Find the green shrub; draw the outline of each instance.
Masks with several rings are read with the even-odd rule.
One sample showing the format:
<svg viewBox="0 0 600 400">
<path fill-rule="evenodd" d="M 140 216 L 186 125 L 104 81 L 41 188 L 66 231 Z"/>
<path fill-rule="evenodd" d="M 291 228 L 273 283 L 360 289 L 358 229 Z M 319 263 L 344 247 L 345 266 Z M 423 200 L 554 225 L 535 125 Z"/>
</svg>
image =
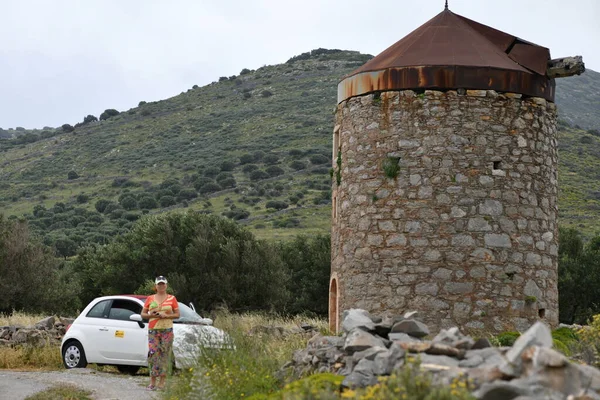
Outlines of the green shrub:
<svg viewBox="0 0 600 400">
<path fill-rule="evenodd" d="M 577 331 L 577 335 L 580 339 L 580 350 L 583 356 L 584 361 L 595 366 L 600 366 L 600 314 L 595 314 L 588 323 L 588 325 L 583 327 Z"/>
<path fill-rule="evenodd" d="M 84 117 L 83 124 L 87 124 L 89 123 L 98 121 L 98 118 L 93 115 L 86 115 L 88 116 Z"/>
<path fill-rule="evenodd" d="M 223 188 L 232 188 L 236 186 L 236 180 L 232 177 L 230 177 L 219 182 L 219 185 Z"/>
<path fill-rule="evenodd" d="M 220 172 L 215 178 L 215 180 L 219 183 L 224 180 L 227 179 L 233 178 L 233 174 L 232 174 L 228 172 Z"/>
<path fill-rule="evenodd" d="M 288 208 L 289 206 L 286 202 L 282 201 L 274 200 L 270 200 L 272 201 L 268 201 L 265 206 L 267 208 L 272 208 L 276 210 L 280 210 Z"/>
<path fill-rule="evenodd" d="M 400 158 L 398 157 L 388 157 L 383 160 L 382 164 L 382 168 L 384 172 L 385 176 L 391 179 L 395 179 L 398 175 L 399 169 L 400 171 L 399 162 Z"/>
<path fill-rule="evenodd" d="M 221 172 L 222 171 L 232 171 L 235 167 L 235 163 L 231 161 L 223 161 L 220 165 Z"/>
<path fill-rule="evenodd" d="M 579 337 L 575 331 L 567 327 L 561 327 L 552 331 L 552 337 L 561 341 L 566 344 L 572 342 L 574 342 L 579 341 Z"/>
<path fill-rule="evenodd" d="M 89 200 L 89 196 L 83 193 L 80 193 L 76 198 L 77 203 L 82 204 L 84 204 L 88 202 Z"/>
<path fill-rule="evenodd" d="M 229 210 L 222 213 L 222 215 L 233 220 L 240 220 L 248 218 L 250 216 L 250 212 L 246 210 L 242 209 L 232 209 L 234 210 Z"/>
<path fill-rule="evenodd" d="M 553 348 L 567 356 L 571 356 L 571 352 L 568 346 L 560 340 L 555 338 L 553 340 Z"/>
<path fill-rule="evenodd" d="M 159 201 L 162 208 L 163 207 L 167 207 L 172 206 L 176 204 L 176 199 L 172 196 L 162 196 Z"/>
<path fill-rule="evenodd" d="M 256 181 L 266 179 L 270 177 L 269 174 L 264 171 L 260 170 L 256 170 L 252 172 L 251 172 L 249 176 L 250 180 L 252 181 Z"/>
<path fill-rule="evenodd" d="M 177 197 L 177 201 L 180 202 L 195 199 L 198 195 L 198 193 L 193 189 L 183 189 L 178 193 Z"/>
<path fill-rule="evenodd" d="M 74 180 L 79 178 L 79 175 L 74 171 L 72 170 L 68 172 L 67 177 L 70 180 Z"/>
<path fill-rule="evenodd" d="M 103 213 L 105 214 L 109 214 L 116 210 L 120 208 L 120 205 L 116 203 L 112 202 L 107 202 L 109 203 L 104 206 L 104 210 Z"/>
<path fill-rule="evenodd" d="M 203 171 L 203 175 L 206 177 L 215 178 L 221 172 L 220 168 L 214 167 L 208 167 Z"/>
<path fill-rule="evenodd" d="M 271 153 L 264 156 L 263 161 L 265 164 L 269 165 L 273 165 L 278 163 L 279 161 L 279 157 L 276 155 Z"/>
<path fill-rule="evenodd" d="M 68 124 L 63 124 L 61 127 L 62 131 L 66 133 L 68 133 L 73 132 L 75 128 L 72 125 Z"/>
<path fill-rule="evenodd" d="M 244 155 L 240 156 L 240 163 L 241 165 L 248 164 L 254 162 L 255 159 L 253 155 L 248 153 L 246 154 L 242 154 Z"/>
<path fill-rule="evenodd" d="M 520 335 L 520 333 L 518 332 L 504 332 L 497 335 L 496 338 L 498 342 L 501 346 L 506 346 L 508 347 L 513 345 L 516 340 Z"/>
<path fill-rule="evenodd" d="M 306 164 L 303 162 L 299 160 L 293 160 L 289 165 L 291 169 L 298 171 L 298 170 L 302 170 L 306 168 Z"/>
<path fill-rule="evenodd" d="M 205 184 L 210 183 L 215 183 L 214 179 L 209 177 L 203 176 L 198 176 L 194 181 L 194 188 L 195 186 L 196 190 L 200 190 Z"/>
<path fill-rule="evenodd" d="M 273 165 L 268 167 L 267 167 L 265 171 L 268 174 L 272 177 L 283 175 L 285 171 L 280 167 Z"/>
<path fill-rule="evenodd" d="M 215 192 L 222 190 L 221 186 L 218 184 L 214 182 L 209 182 L 205 184 L 198 190 L 202 194 L 207 194 Z"/>
<path fill-rule="evenodd" d="M 138 203 L 138 207 L 141 209 L 153 209 L 158 207 L 158 203 L 153 197 L 149 196 L 144 196 L 139 199 Z"/>
<path fill-rule="evenodd" d="M 475 399 L 470 392 L 471 387 L 469 382 L 465 376 L 460 376 L 452 380 L 449 386 L 440 386 L 433 384 L 432 373 L 420 370 L 420 362 L 414 362 L 409 359 L 408 363 L 403 366 L 400 370 L 388 377 L 380 377 L 377 385 L 371 386 L 363 389 L 351 390 L 347 390 L 342 393 L 342 398 L 367 399 L 404 399 L 427 400 L 473 400 Z"/>
<path fill-rule="evenodd" d="M 323 155 L 319 154 L 314 154 L 316 155 L 312 155 L 309 159 L 310 161 L 313 165 L 317 165 L 324 164 L 330 162 L 330 159 L 327 157 Z"/>
<path fill-rule="evenodd" d="M 246 164 L 248 165 L 244 165 L 244 166 L 242 169 L 243 172 L 246 173 L 250 173 L 254 171 L 258 170 L 259 167 L 255 164 Z"/>
<path fill-rule="evenodd" d="M 137 208 L 138 204 L 134 197 L 131 195 L 132 196 L 127 196 L 123 198 L 120 202 L 121 206 L 126 210 L 132 210 Z"/>
<path fill-rule="evenodd" d="M 311 398 L 314 393 L 320 393 L 319 399 L 324 399 L 325 394 L 330 394 L 332 399 L 339 399 L 336 393 L 339 391 L 341 384 L 345 376 L 328 373 L 318 373 L 292 382 L 285 385 L 283 389 L 273 394 L 256 394 L 250 397 L 249 400 L 280 400 L 297 399 L 299 400 Z"/>
<path fill-rule="evenodd" d="M 112 117 L 121 114 L 115 109 L 106 109 L 100 116 L 100 118 L 99 118 L 101 121 L 106 120 Z"/>
</svg>

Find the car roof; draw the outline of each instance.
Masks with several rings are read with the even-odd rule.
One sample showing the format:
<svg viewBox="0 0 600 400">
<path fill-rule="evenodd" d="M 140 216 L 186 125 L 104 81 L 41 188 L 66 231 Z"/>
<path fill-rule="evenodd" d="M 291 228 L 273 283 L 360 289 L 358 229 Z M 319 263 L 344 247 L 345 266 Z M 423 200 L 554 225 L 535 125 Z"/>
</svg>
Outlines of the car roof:
<svg viewBox="0 0 600 400">
<path fill-rule="evenodd" d="M 125 294 L 121 296 L 133 297 L 141 300 L 145 300 L 148 296 L 149 297 L 148 295 L 144 295 L 130 294 Z"/>
<path fill-rule="evenodd" d="M 93 301 L 105 300 L 124 299 L 135 299 L 144 302 L 145 300 L 148 296 L 134 295 L 130 295 L 124 294 L 126 295 L 119 294 L 121 295 L 112 295 L 102 296 L 96 297 Z"/>
</svg>

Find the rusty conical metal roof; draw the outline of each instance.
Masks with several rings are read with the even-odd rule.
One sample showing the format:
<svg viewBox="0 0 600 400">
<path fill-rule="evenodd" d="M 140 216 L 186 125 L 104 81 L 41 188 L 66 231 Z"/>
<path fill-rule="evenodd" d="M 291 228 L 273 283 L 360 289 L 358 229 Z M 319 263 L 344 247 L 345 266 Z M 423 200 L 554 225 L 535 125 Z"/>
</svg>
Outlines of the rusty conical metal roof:
<svg viewBox="0 0 600 400">
<path fill-rule="evenodd" d="M 530 43 L 508 34 L 453 13 L 445 8 L 442 12 L 345 77 L 338 85 L 338 103 L 348 98 L 376 91 L 433 89 L 442 90 L 463 88 L 484 90 L 491 89 L 501 92 L 512 92 L 554 100 L 554 80 L 546 76 L 547 63 L 550 59 L 550 53 L 547 48 Z"/>
</svg>

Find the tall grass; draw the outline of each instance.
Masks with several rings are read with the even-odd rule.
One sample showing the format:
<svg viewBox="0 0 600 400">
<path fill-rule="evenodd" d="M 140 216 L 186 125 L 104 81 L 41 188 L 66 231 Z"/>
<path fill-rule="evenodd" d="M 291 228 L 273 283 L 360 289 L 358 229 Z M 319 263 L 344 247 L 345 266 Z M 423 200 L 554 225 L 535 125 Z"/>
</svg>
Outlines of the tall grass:
<svg viewBox="0 0 600 400">
<path fill-rule="evenodd" d="M 35 324 L 41 320 L 47 317 L 47 315 L 41 314 L 31 314 L 25 313 L 21 311 L 13 311 L 13 314 L 4 314 L 0 313 L 0 326 L 31 326 Z"/>
<path fill-rule="evenodd" d="M 225 350 L 203 349 L 199 358 L 197 366 L 184 371 L 170 387 L 166 398 L 195 398 L 224 400 L 246 398 L 254 394 L 265 394 L 272 393 L 280 389 L 284 382 L 276 375 L 279 369 L 290 360 L 294 351 L 306 347 L 308 337 L 298 334 L 278 336 L 265 334 L 249 334 L 253 327 L 260 326 L 298 327 L 301 322 L 308 323 L 320 330 L 325 330 L 326 322 L 322 319 L 294 317 L 274 317 L 263 314 L 251 313 L 236 315 L 225 312 L 218 315 L 214 324 L 228 333 L 235 344 L 235 350 Z"/>
<path fill-rule="evenodd" d="M 59 346 L 48 343 L 41 347 L 27 346 L 18 346 L 14 347 L 4 346 L 0 347 L 0 369 L 48 369 L 50 370 L 62 368 L 62 361 Z M 27 327 L 31 326 L 48 316 L 41 314 L 30 314 L 18 311 L 14 311 L 11 315 L 0 314 L 0 326 L 23 326 Z"/>
<path fill-rule="evenodd" d="M 8 347 L 0 347 L 0 369 L 34 369 L 55 370 L 63 368 L 59 345 L 47 344 L 41 347 L 28 346 Z"/>
</svg>

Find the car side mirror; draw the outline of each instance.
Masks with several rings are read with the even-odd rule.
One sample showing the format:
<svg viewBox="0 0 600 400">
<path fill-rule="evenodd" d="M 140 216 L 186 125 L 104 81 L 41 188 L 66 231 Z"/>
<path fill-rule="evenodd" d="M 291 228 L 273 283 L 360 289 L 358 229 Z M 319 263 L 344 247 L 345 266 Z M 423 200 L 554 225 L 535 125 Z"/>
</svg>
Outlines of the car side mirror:
<svg viewBox="0 0 600 400">
<path fill-rule="evenodd" d="M 144 322 L 145 322 L 142 318 L 140 314 L 131 314 L 129 318 L 130 320 L 138 322 L 138 325 L 141 327 L 139 328 L 144 328 L 145 326 Z"/>
</svg>

